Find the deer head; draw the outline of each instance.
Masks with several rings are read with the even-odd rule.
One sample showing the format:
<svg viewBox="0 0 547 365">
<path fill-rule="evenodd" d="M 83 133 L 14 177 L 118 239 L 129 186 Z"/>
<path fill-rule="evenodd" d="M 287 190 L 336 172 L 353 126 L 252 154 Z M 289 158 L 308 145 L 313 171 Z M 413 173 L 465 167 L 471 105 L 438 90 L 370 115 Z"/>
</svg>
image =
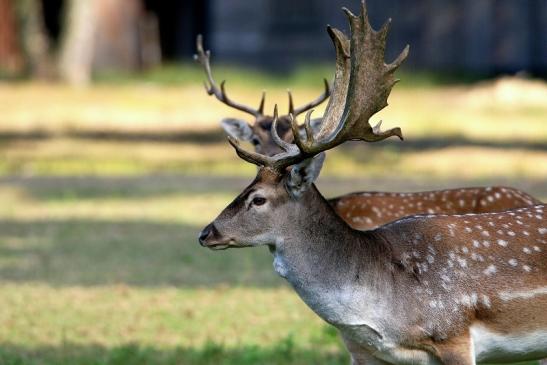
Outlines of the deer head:
<svg viewBox="0 0 547 365">
<path fill-rule="evenodd" d="M 271 138 L 270 131 L 274 117 L 264 114 L 265 96 L 265 92 L 262 93 L 261 100 L 257 109 L 235 102 L 228 97 L 225 88 L 225 81 L 220 82 L 220 88 L 214 80 L 212 74 L 210 64 L 210 50 L 205 51 L 203 47 L 202 36 L 198 35 L 196 42 L 197 54 L 194 55 L 194 59 L 203 67 L 208 81 L 204 83 L 206 91 L 209 95 L 213 95 L 220 101 L 228 106 L 251 115 L 254 117 L 254 121 L 249 123 L 241 119 L 231 118 L 226 118 L 221 121 L 221 125 L 228 135 L 237 140 L 251 142 L 255 147 L 258 152 L 269 155 L 273 155 L 280 152 L 279 147 L 275 144 Z M 306 104 L 295 108 L 292 93 L 288 90 L 289 106 L 288 114 L 278 117 L 277 132 L 280 137 L 289 142 L 292 142 L 291 123 L 290 114 L 295 118 L 299 115 L 319 105 L 330 97 L 330 87 L 328 81 L 324 78 L 324 92 L 314 100 Z M 315 119 L 311 124 L 315 127 L 321 121 Z"/>
<path fill-rule="evenodd" d="M 297 218 L 298 213 L 309 214 L 301 210 L 306 203 L 314 198 L 301 199 L 308 191 L 315 192 L 311 187 L 318 176 L 323 162 L 323 152 L 349 140 L 378 141 L 394 136 L 402 137 L 400 129 L 396 128 L 385 131 L 380 131 L 380 123 L 373 127 L 369 122 L 371 117 L 386 106 L 388 96 L 396 80 L 392 75 L 408 54 L 408 45 L 393 63 L 385 64 L 384 55 L 386 38 L 389 27 L 389 21 L 378 31 L 373 30 L 368 21 L 365 7 L 358 17 L 345 8 L 351 27 L 351 40 L 347 39 L 342 32 L 330 27 L 326 28 L 336 49 L 336 69 L 332 95 L 318 128 L 313 128 L 311 124 L 311 110 L 306 113 L 303 136 L 293 114 L 288 115 L 294 143 L 288 142 L 278 134 L 279 117 L 275 107 L 270 130 L 272 140 L 282 152 L 272 156 L 258 152 L 247 151 L 239 145 L 239 140 L 229 135 L 228 140 L 241 158 L 259 166 L 258 174 L 254 182 L 227 207 L 216 220 L 202 231 L 199 241 L 205 246 L 220 248 L 275 243 L 275 238 L 281 236 L 278 228 Z M 227 99 L 222 91 L 218 99 Z"/>
</svg>

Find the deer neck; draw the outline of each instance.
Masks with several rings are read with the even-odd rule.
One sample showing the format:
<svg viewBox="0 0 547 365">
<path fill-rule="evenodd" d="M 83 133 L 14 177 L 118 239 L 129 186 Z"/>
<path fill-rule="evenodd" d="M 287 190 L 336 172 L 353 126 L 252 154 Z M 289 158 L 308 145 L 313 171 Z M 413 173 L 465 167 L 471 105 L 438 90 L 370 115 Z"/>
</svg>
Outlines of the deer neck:
<svg viewBox="0 0 547 365">
<path fill-rule="evenodd" d="M 380 293 L 384 294 L 391 289 L 391 276 L 389 272 L 390 250 L 387 244 L 375 238 L 373 234 L 354 230 L 338 217 L 329 204 L 313 186 L 301 199 L 302 203 L 296 204 L 289 218 L 292 229 L 278 239 L 273 250 L 274 258 L 274 267 L 278 273 L 288 281 L 307 304 L 326 321 L 336 325 L 345 324 L 358 324 L 369 315 L 373 317 L 382 313 L 363 313 L 379 307 Z"/>
</svg>

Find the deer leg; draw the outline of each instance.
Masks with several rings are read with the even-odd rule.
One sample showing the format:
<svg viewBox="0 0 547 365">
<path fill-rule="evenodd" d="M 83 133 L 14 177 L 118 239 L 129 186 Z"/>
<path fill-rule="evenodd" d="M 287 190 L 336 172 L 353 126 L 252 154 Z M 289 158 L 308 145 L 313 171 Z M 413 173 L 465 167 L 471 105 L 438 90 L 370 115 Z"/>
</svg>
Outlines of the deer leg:
<svg viewBox="0 0 547 365">
<path fill-rule="evenodd" d="M 539 365 L 547 365 L 547 359 L 543 359 L 539 361 Z"/>
<path fill-rule="evenodd" d="M 474 365 L 476 364 L 473 350 L 472 339 L 468 332 L 467 334 L 438 343 L 433 344 L 437 356 L 443 365 Z"/>
<path fill-rule="evenodd" d="M 350 353 L 351 357 L 351 365 L 386 365 L 389 364 L 385 362 L 372 356 L 368 350 L 362 346 L 355 342 L 343 336 L 344 344 L 345 342 L 346 347 Z"/>
</svg>

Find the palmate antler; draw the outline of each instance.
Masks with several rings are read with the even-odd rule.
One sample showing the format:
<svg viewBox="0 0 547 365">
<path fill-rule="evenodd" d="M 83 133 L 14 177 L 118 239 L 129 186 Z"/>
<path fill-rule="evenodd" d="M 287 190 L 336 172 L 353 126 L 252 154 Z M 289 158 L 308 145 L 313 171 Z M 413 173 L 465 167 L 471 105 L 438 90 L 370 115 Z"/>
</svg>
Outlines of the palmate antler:
<svg viewBox="0 0 547 365">
<path fill-rule="evenodd" d="M 208 82 L 205 82 L 205 86 L 206 92 L 210 95 L 214 95 L 218 100 L 231 107 L 257 117 L 263 116 L 265 100 L 265 92 L 263 92 L 258 109 L 255 109 L 232 101 L 227 95 L 225 89 L 225 79 L 220 84 L 220 89 L 213 79 L 210 64 L 210 50 L 205 51 L 203 45 L 202 36 L 198 34 L 196 41 L 196 49 L 197 53 L 194 56 L 194 60 L 198 62 L 204 69 Z M 325 90 L 318 98 L 300 107 L 295 108 L 291 92 L 288 90 L 289 102 L 289 113 L 295 117 L 302 113 L 307 111 L 317 106 L 326 100 L 330 95 L 330 87 L 328 81 L 324 79 Z"/>
<path fill-rule="evenodd" d="M 271 157 L 244 150 L 235 139 L 229 137 L 229 141 L 242 159 L 255 164 L 280 170 L 350 140 L 361 140 L 371 142 L 379 141 L 392 136 L 403 138 L 400 128 L 395 128 L 382 132 L 379 123 L 373 127 L 368 123 L 371 117 L 386 106 L 388 97 L 394 84 L 398 81 L 394 77 L 394 73 L 408 55 L 409 46 L 405 47 L 396 60 L 389 64 L 384 63 L 386 37 L 389 29 L 390 19 L 377 31 L 373 30 L 369 22 L 364 0 L 361 5 L 361 14 L 356 16 L 343 7 L 349 21 L 352 39 L 348 40 L 342 32 L 329 26 L 327 30 L 334 44 L 336 52 L 336 67 L 333 91 L 322 120 L 319 130 L 314 134 L 310 125 L 311 111 L 306 114 L 305 123 L 306 138 L 302 138 L 298 132 L 298 125 L 293 116 L 292 127 L 295 144 L 290 144 L 281 140 L 276 131 L 277 117 L 271 127 L 272 138 L 284 152 Z"/>
</svg>

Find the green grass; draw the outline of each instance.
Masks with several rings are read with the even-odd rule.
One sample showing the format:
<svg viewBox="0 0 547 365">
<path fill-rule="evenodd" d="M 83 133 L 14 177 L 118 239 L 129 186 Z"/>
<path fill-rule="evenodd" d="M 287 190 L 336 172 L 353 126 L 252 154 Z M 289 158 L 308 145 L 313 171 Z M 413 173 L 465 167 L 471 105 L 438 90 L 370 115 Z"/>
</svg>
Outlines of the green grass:
<svg viewBox="0 0 547 365">
<path fill-rule="evenodd" d="M 20 175 L 45 176 L 93 175 L 98 176 L 118 176 L 177 173 L 187 175 L 199 175 L 251 177 L 256 167 L 242 162 L 233 152 L 232 148 L 222 140 L 184 143 L 147 141 L 139 142 L 110 140 L 47 138 L 43 140 L 25 140 L 0 144 L 0 151 L 6 158 L 0 160 L 0 176 Z M 328 161 L 321 176 L 345 178 L 374 177 L 380 178 L 390 176 L 395 178 L 418 179 L 433 177 L 438 179 L 501 180 L 507 179 L 518 180 L 522 175 L 531 180 L 540 181 L 547 179 L 547 170 L 537 167 L 547 164 L 547 151 L 539 147 L 539 143 L 509 143 L 492 141 L 485 143 L 454 139 L 454 145 L 438 148 L 451 139 L 438 137 L 411 145 L 412 139 L 408 142 L 391 141 L 367 146 L 353 143 L 328 153 Z"/>
<path fill-rule="evenodd" d="M 295 346 L 292 336 L 287 338 L 272 346 L 247 345 L 235 348 L 230 348 L 211 342 L 199 348 L 191 348 L 177 347 L 166 349 L 159 349 L 152 346 L 142 346 L 132 343 L 111 348 L 96 345 L 86 346 L 79 346 L 68 343 L 63 345 L 61 352 L 54 348 L 42 348 L 29 353 L 23 353 L 18 347 L 0 349 L 0 360 L 4 365 L 18 364 L 31 364 L 33 358 L 40 357 L 40 363 L 49 363 L 59 365 L 79 364 L 84 365 L 135 365 L 174 364 L 210 365 L 214 364 L 225 365 L 249 365 L 253 364 L 278 365 L 287 364 L 291 365 L 308 364 L 349 364 L 349 359 L 347 355 L 320 350 L 302 349 Z M 316 345 L 323 346 L 323 342 Z"/>
<path fill-rule="evenodd" d="M 0 193 L 4 204 L 0 206 L 0 308 L 0 364 L 43 364 L 276 364 L 347 363 L 347 357 L 334 330 L 319 320 L 272 271 L 270 254 L 265 249 L 213 252 L 199 247 L 195 238 L 199 230 L 236 192 L 242 180 L 214 180 L 205 185 L 194 179 L 174 176 L 150 177 L 141 178 L 27 178 L 1 182 Z"/>
<path fill-rule="evenodd" d="M 0 332 L 0 364 L 56 365 L 72 364 L 346 364 L 349 360 L 335 329 L 322 322 L 273 271 L 271 256 L 265 248 L 212 252 L 197 245 L 197 232 L 210 221 L 251 181 L 256 168 L 240 161 L 226 144 L 217 125 L 220 118 L 233 113 L 205 96 L 197 81 L 202 77 L 190 68 L 187 74 L 177 68 L 150 74 L 148 84 L 130 77 L 106 80 L 87 90 L 74 90 L 61 85 L 24 83 L 0 84 Z M 544 200 L 547 194 L 547 149 L 546 108 L 540 96 L 544 87 L 533 82 L 522 85 L 513 80 L 506 84 L 396 88 L 389 108 L 381 114 L 386 126 L 402 125 L 407 141 L 371 145 L 351 144 L 330 153 L 318 184 L 326 197 L 358 190 L 414 191 L 476 185 L 507 185 L 521 188 Z M 324 71 L 307 70 L 283 77 L 240 72 L 219 68 L 219 75 L 229 78 L 235 95 L 252 104 L 263 82 L 271 87 L 268 101 L 285 100 L 284 86 L 298 85 L 298 101 L 315 97 L 321 86 L 317 76 Z M 96 131 L 109 133 L 110 140 L 93 135 Z"/>
<path fill-rule="evenodd" d="M 215 63 L 213 58 L 213 72 L 218 83 L 223 79 L 250 87 L 259 87 L 265 85 L 284 87 L 289 86 L 302 88 L 317 87 L 317 82 L 325 78 L 330 81 L 334 73 L 334 65 L 325 63 L 300 65 L 291 70 L 283 72 L 267 72 Z M 178 63 L 166 64 L 144 72 L 134 73 L 112 72 L 105 72 L 95 75 L 95 81 L 99 84 L 123 84 L 148 83 L 159 85 L 186 85 L 203 81 L 203 69 L 197 63 Z M 489 76 L 480 74 L 456 72 L 452 73 L 446 73 L 417 71 L 409 72 L 404 67 L 398 73 L 398 77 L 406 82 L 403 87 L 418 88 L 431 88 L 450 85 L 466 85 L 480 81 L 488 80 Z"/>
</svg>

